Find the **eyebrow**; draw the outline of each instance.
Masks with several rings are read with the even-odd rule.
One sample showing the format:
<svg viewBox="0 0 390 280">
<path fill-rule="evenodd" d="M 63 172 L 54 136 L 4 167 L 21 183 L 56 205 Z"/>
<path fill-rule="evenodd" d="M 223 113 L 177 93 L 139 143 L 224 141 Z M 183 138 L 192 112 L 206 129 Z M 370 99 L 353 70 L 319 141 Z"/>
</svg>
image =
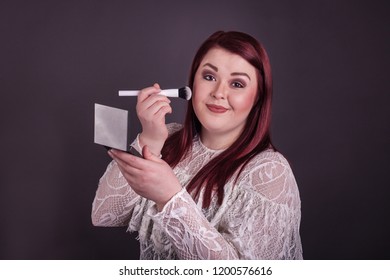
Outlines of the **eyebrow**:
<svg viewBox="0 0 390 280">
<path fill-rule="evenodd" d="M 250 80 L 251 80 L 248 74 L 241 72 L 234 72 L 230 74 L 233 76 L 245 76 Z"/>
<path fill-rule="evenodd" d="M 202 66 L 205 67 L 207 66 L 213 69 L 214 71 L 218 72 L 218 68 L 215 66 L 209 63 L 206 63 Z"/>
<path fill-rule="evenodd" d="M 251 79 L 247 73 L 241 72 L 234 72 L 230 74 L 232 75 L 230 76 L 246 76 L 250 81 Z M 209 63 L 206 63 L 202 66 L 205 67 L 207 66 L 211 68 L 216 72 L 218 72 L 218 67 L 215 66 Z"/>
</svg>

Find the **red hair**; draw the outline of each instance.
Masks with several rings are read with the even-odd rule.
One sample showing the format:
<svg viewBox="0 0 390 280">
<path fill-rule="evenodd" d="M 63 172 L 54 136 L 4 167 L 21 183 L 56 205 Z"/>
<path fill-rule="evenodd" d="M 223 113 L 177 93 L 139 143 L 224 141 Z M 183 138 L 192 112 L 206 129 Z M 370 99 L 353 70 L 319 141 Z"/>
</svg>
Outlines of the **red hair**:
<svg viewBox="0 0 390 280">
<path fill-rule="evenodd" d="M 210 36 L 200 47 L 195 56 L 192 64 L 189 79 L 189 87 L 193 90 L 194 76 L 203 58 L 210 49 L 217 47 L 222 48 L 232 53 L 239 55 L 256 68 L 258 85 L 257 96 L 255 103 L 248 116 L 243 132 L 235 141 L 232 145 L 205 165 L 194 177 L 188 185 L 187 190 L 195 199 L 199 197 L 201 189 L 205 188 L 203 199 L 203 207 L 207 208 L 210 204 L 213 195 L 218 195 L 218 204 L 222 203 L 224 195 L 224 187 L 227 181 L 236 174 L 235 181 L 243 169 L 252 158 L 261 152 L 269 148 L 274 148 L 271 142 L 270 134 L 272 83 L 271 69 L 268 56 L 265 50 L 259 42 L 248 34 L 233 31 L 229 32 L 218 31 Z M 194 111 L 192 103 L 189 101 L 186 116 L 183 128 L 169 137 L 166 141 L 162 151 L 162 157 L 171 167 L 175 167 L 191 150 L 194 137 L 201 132 L 201 125 Z"/>
</svg>

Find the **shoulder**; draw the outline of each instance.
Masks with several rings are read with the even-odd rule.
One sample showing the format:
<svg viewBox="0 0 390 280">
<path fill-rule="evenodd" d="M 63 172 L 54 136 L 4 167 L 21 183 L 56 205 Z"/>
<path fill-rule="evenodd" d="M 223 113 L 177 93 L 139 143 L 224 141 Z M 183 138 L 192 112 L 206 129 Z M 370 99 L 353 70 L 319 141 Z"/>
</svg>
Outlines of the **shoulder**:
<svg viewBox="0 0 390 280">
<path fill-rule="evenodd" d="M 254 192 L 269 200 L 283 204 L 299 204 L 299 194 L 297 184 L 291 168 L 286 158 L 279 152 L 269 149 L 260 153 L 250 160 L 243 169 L 240 175 L 241 179 L 240 182 L 244 184 Z"/>
<path fill-rule="evenodd" d="M 178 123 L 170 123 L 166 125 L 168 130 L 169 135 L 170 135 L 178 131 L 183 128 L 183 125 Z"/>
<path fill-rule="evenodd" d="M 275 151 L 272 149 L 268 149 L 260 153 L 255 156 L 248 162 L 243 171 L 247 171 L 247 172 L 254 169 L 257 169 L 268 166 L 269 167 L 278 167 L 276 166 L 282 167 L 283 170 L 289 169 L 290 170 L 291 169 L 289 164 L 286 158 L 279 152 Z"/>
</svg>

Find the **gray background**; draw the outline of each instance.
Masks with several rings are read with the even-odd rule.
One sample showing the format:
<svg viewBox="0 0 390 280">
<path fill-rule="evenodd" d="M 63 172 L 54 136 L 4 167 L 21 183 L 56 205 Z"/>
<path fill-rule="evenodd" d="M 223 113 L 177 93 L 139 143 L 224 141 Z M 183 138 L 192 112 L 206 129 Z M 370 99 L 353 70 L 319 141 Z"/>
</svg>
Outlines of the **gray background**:
<svg viewBox="0 0 390 280">
<path fill-rule="evenodd" d="M 202 41 L 216 30 L 237 30 L 249 33 L 260 40 L 269 52 L 274 74 L 273 139 L 277 146 L 290 161 L 300 188 L 302 203 L 301 233 L 305 259 L 390 259 L 389 146 L 389 88 L 387 79 L 389 62 L 389 6 L 386 1 L 244 1 L 17 1 L 1 0 L 0 5 L 0 140 L 1 146 L 0 191 L 0 259 L 137 259 L 139 250 L 134 234 L 130 235 L 122 228 L 94 228 L 90 221 L 90 209 L 98 181 L 110 159 L 104 149 L 93 143 L 93 111 L 95 102 L 130 110 L 132 128 L 130 137 L 134 137 L 140 128 L 134 112 L 135 98 L 117 97 L 117 90 L 142 88 L 158 81 L 165 88 L 185 86 L 192 57 Z M 182 122 L 186 101 L 174 100 L 174 113 L 166 120 Z"/>
</svg>

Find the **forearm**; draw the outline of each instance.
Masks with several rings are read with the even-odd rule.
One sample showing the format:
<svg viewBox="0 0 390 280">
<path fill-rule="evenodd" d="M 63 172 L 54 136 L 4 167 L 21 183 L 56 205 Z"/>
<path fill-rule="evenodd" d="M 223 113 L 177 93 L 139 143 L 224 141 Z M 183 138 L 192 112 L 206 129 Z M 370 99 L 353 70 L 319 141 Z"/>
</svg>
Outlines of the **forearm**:
<svg viewBox="0 0 390 280">
<path fill-rule="evenodd" d="M 122 175 L 119 170 L 116 163 L 114 161 L 109 164 L 105 173 L 100 180 L 92 206 L 91 218 L 94 226 L 123 226 L 127 225 L 135 205 L 139 201 L 140 197 L 134 192 Z"/>
</svg>

